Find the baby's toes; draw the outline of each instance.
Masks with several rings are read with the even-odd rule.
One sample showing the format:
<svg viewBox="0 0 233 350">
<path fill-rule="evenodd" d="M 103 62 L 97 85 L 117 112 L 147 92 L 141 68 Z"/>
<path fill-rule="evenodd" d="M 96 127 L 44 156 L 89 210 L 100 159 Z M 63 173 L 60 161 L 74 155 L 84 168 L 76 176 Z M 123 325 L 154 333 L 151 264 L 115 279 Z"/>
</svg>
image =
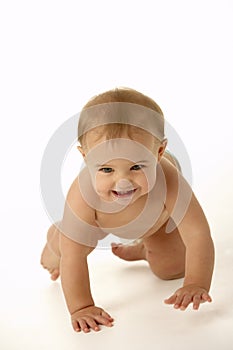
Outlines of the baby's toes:
<svg viewBox="0 0 233 350">
<path fill-rule="evenodd" d="M 59 270 L 58 269 L 54 269 L 51 273 L 51 280 L 55 281 L 59 276 Z"/>
<path fill-rule="evenodd" d="M 112 253 L 117 256 L 121 258 L 124 258 L 123 254 L 124 256 L 125 247 L 123 245 L 120 245 L 112 247 Z"/>
</svg>

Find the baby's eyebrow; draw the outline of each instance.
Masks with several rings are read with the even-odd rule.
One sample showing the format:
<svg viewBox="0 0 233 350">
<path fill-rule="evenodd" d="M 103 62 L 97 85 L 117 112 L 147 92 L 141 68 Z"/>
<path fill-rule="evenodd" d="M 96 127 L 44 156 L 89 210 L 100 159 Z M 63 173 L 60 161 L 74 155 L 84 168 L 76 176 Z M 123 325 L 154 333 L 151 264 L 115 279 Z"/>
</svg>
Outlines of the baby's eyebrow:
<svg viewBox="0 0 233 350">
<path fill-rule="evenodd" d="M 109 167 L 109 168 L 113 166 L 111 166 L 106 164 L 94 164 L 95 169 L 96 168 L 105 167 Z"/>
<path fill-rule="evenodd" d="M 141 160 L 134 163 L 137 163 L 135 164 L 141 163 L 139 164 L 144 163 L 149 163 L 149 161 L 147 160 Z"/>
<path fill-rule="evenodd" d="M 95 169 L 96 168 L 105 167 L 111 167 L 115 165 L 111 164 L 111 165 L 107 163 L 102 164 L 104 163 L 101 164 L 97 163 L 98 164 L 94 164 Z M 132 161 L 133 164 L 140 164 L 145 163 L 143 164 L 147 164 L 150 162 L 147 160 L 141 160 L 139 161 Z"/>
</svg>

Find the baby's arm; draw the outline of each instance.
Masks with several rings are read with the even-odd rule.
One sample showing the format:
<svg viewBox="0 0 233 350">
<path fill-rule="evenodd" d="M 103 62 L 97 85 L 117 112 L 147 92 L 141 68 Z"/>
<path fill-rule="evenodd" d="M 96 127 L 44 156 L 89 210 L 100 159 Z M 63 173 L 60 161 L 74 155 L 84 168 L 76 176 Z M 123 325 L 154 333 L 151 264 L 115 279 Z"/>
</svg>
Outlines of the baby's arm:
<svg viewBox="0 0 233 350">
<path fill-rule="evenodd" d="M 66 300 L 68 309 L 71 314 L 77 310 L 88 306 L 95 305 L 91 294 L 90 288 L 88 268 L 87 261 L 87 256 L 94 248 L 87 247 L 79 244 L 75 242 L 63 235 L 60 235 L 60 243 L 61 259 L 60 263 L 61 275 L 61 280 L 65 298 Z"/>
<path fill-rule="evenodd" d="M 200 206 L 194 195 L 192 195 L 190 206 L 184 218 L 178 227 L 181 236 L 186 248 L 186 260 L 185 275 L 183 287 L 179 289 L 169 298 L 165 302 L 169 304 L 174 304 L 174 307 L 178 309 L 185 310 L 190 303 L 193 303 L 193 308 L 197 310 L 201 302 L 211 302 L 212 300 L 208 292 L 210 288 L 214 264 L 214 249 L 213 242 L 211 238 L 209 228 Z"/>
<path fill-rule="evenodd" d="M 186 270 L 184 282 L 184 286 L 192 284 L 196 284 L 208 291 L 210 288 L 214 264 L 214 247 L 210 232 L 209 226 L 201 207 L 193 193 L 190 204 L 184 218 L 178 227 L 181 236 L 186 247 Z"/>
<path fill-rule="evenodd" d="M 62 286 L 68 309 L 71 315 L 72 325 L 75 331 L 83 330 L 85 332 L 89 332 L 89 327 L 96 331 L 100 330 L 98 324 L 102 324 L 106 326 L 111 326 L 113 319 L 103 310 L 95 306 L 91 293 L 87 260 L 87 255 L 95 248 L 88 247 L 75 242 L 61 234 L 60 238 L 61 260 L 60 264 L 61 274 L 61 280 Z"/>
<path fill-rule="evenodd" d="M 95 224 L 94 219 L 95 217 L 93 208 L 89 207 L 81 195 L 78 180 L 77 178 L 72 185 L 67 196 L 63 219 L 61 225 L 60 246 L 61 258 L 60 265 L 62 286 L 68 309 L 71 315 L 72 325 L 74 330 L 88 332 L 90 328 L 96 331 L 99 330 L 98 324 L 102 324 L 108 326 L 112 326 L 113 319 L 102 309 L 95 306 L 91 293 L 87 260 L 87 256 L 93 251 L 98 242 L 97 231 L 91 231 Z"/>
<path fill-rule="evenodd" d="M 200 303 L 207 301 L 212 302 L 209 293 L 214 265 L 214 247 L 210 232 L 209 226 L 203 211 L 189 185 L 182 176 L 179 179 L 179 190 L 184 192 L 187 199 L 188 192 L 190 195 L 190 202 L 182 220 L 178 225 L 178 229 L 186 248 L 185 278 L 184 279 L 183 287 L 179 289 L 169 298 L 164 301 L 169 304 L 174 304 L 174 307 L 183 310 L 191 303 L 193 303 L 193 308 L 198 310 Z M 170 210 L 171 214 L 174 207 L 174 198 L 177 198 L 178 189 L 177 184 L 177 178 L 174 174 L 168 181 L 168 193 L 170 189 L 170 193 L 168 195 L 167 206 Z M 172 168 L 171 172 L 175 170 Z"/>
</svg>

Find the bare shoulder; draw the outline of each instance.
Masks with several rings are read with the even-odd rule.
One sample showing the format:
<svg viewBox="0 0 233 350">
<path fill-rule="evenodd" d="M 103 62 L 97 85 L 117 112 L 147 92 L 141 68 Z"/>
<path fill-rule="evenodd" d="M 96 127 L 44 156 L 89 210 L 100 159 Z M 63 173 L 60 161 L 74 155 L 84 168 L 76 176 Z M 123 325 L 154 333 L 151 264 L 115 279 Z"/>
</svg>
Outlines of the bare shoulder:
<svg viewBox="0 0 233 350">
<path fill-rule="evenodd" d="M 61 251 L 68 256 L 74 255 L 75 256 L 80 256 L 80 254 L 88 254 L 96 247 L 98 239 L 99 230 L 97 227 L 95 220 L 95 211 L 88 203 L 81 188 L 80 181 L 80 175 L 75 178 L 75 179 L 71 185 L 67 195 L 65 203 L 63 216 L 60 227 L 61 234 Z"/>
<path fill-rule="evenodd" d="M 174 210 L 180 208 L 186 207 L 187 208 L 189 207 L 191 202 L 195 200 L 195 196 L 194 195 L 191 187 L 182 174 L 170 161 L 165 158 L 161 160 L 161 167 L 165 178 L 166 184 L 166 191 L 167 189 L 165 206 L 172 217 L 174 214 Z"/>
<path fill-rule="evenodd" d="M 89 204 L 86 196 L 85 195 L 85 188 L 81 188 L 80 179 L 80 175 L 78 175 L 74 180 L 70 187 L 70 188 L 67 195 L 66 202 L 75 214 L 84 221 L 92 224 L 95 219 L 95 209 Z"/>
<path fill-rule="evenodd" d="M 81 256 L 86 256 L 96 247 L 97 243 L 97 236 L 95 231 L 93 235 L 95 223 L 95 213 L 94 209 L 90 207 L 84 199 L 80 186 L 79 176 L 77 176 L 71 185 L 67 195 L 65 203 L 63 216 L 62 220 L 60 224 L 60 249 L 63 257 L 66 257 L 76 259 Z"/>
<path fill-rule="evenodd" d="M 172 209 L 170 208 L 174 206 L 178 193 L 179 187 L 179 183 L 181 179 L 183 177 L 179 171 L 169 160 L 164 157 L 161 160 L 160 164 L 164 177 L 165 177 L 167 194 L 166 197 L 166 207 Z"/>
<path fill-rule="evenodd" d="M 208 232 L 208 224 L 204 212 L 191 187 L 182 174 L 166 159 L 161 159 L 161 166 L 165 177 L 167 188 L 167 192 L 166 201 L 165 205 L 170 215 L 179 228 L 180 233 L 185 236 L 187 232 L 195 231 Z"/>
</svg>

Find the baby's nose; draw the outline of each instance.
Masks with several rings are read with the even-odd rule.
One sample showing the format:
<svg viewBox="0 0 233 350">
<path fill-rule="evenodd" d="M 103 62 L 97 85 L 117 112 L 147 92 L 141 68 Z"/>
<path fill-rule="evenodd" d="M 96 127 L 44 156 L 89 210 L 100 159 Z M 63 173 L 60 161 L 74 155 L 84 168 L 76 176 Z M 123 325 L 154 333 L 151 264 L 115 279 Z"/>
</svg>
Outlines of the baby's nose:
<svg viewBox="0 0 233 350">
<path fill-rule="evenodd" d="M 131 190 L 133 188 L 132 184 L 129 180 L 125 179 L 120 179 L 116 184 L 116 190 Z"/>
</svg>

